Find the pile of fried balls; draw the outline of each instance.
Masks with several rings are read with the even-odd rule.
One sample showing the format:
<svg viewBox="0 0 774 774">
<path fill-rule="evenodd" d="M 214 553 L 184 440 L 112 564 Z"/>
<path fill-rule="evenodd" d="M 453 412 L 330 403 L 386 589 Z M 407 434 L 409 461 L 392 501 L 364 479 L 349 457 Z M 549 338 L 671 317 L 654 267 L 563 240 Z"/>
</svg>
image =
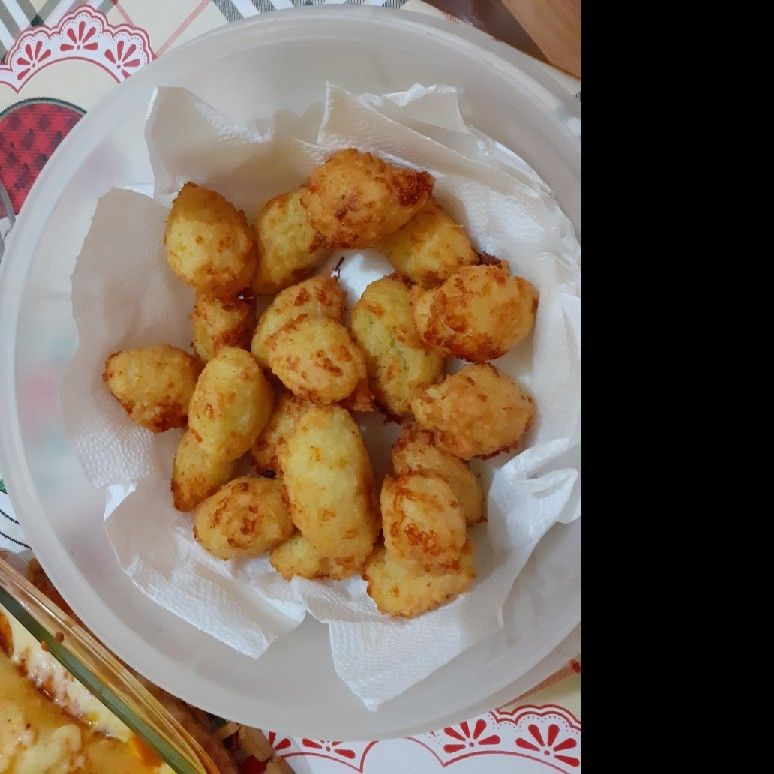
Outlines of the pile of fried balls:
<svg viewBox="0 0 774 774">
<path fill-rule="evenodd" d="M 164 344 L 119 351 L 107 358 L 102 380 L 133 422 L 155 433 L 185 427 L 174 458 L 171 491 L 175 508 L 193 514 L 193 537 L 211 555 L 225 560 L 269 554 L 271 564 L 283 578 L 340 579 L 361 574 L 378 609 L 386 615 L 410 617 L 431 610 L 468 589 L 475 577 L 474 552 L 467 528 L 485 519 L 484 492 L 468 461 L 516 449 L 535 418 L 533 401 L 517 382 L 489 363 L 526 339 L 534 326 L 539 294 L 527 280 L 510 274 L 508 264 L 476 251 L 465 232 L 434 199 L 431 174 L 390 164 L 371 154 L 349 149 L 334 153 L 300 188 L 265 202 L 252 223 L 220 194 L 189 181 L 178 191 L 167 220 L 164 241 L 169 269 L 195 290 L 192 353 Z M 346 296 L 336 274 L 311 276 L 334 250 L 377 247 L 396 271 L 369 284 L 345 320 Z M 392 470 L 377 492 L 371 461 L 353 413 L 378 410 L 402 428 L 391 452 Z M 450 356 L 469 363 L 448 376 L 444 368 Z M 273 298 L 256 320 L 256 296 Z M 237 475 L 248 455 L 256 475 Z"/>
</svg>

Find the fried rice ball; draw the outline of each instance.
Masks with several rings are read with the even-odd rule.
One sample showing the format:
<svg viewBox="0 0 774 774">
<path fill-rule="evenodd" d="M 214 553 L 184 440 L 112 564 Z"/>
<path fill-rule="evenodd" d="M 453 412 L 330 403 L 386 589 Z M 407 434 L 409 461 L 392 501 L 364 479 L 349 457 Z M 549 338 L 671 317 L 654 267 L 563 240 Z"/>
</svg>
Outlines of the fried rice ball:
<svg viewBox="0 0 774 774">
<path fill-rule="evenodd" d="M 340 401 L 338 404 L 352 412 L 362 412 L 366 413 L 375 411 L 376 407 L 374 396 L 371 390 L 366 376 L 358 384 L 350 395 Z"/>
<path fill-rule="evenodd" d="M 313 172 L 302 190 L 301 202 L 309 213 L 312 224 L 334 248 L 362 248 L 374 246 L 410 220 L 416 212 L 424 206 L 432 192 L 434 180 L 430 174 L 392 165 L 369 153 L 361 153 L 353 148 L 337 152 Z"/>
<path fill-rule="evenodd" d="M 484 265 L 464 267 L 454 274 L 439 287 L 425 292 L 414 303 L 414 318 L 421 336 L 427 344 L 441 348 L 453 356 L 473 362 L 483 362 L 498 358 L 527 337 L 533 326 L 538 303 L 538 291 L 525 279 L 510 275 L 507 263 L 502 262 L 498 265 Z"/>
<path fill-rule="evenodd" d="M 535 409 L 532 400 L 515 380 L 502 374 L 491 364 L 466 365 L 456 374 L 448 375 L 442 383 L 430 387 L 417 395 L 410 403 L 418 424 L 433 432 L 436 443 L 441 449 L 466 460 L 476 457 L 487 457 L 514 448 L 533 422 Z"/>
<path fill-rule="evenodd" d="M 189 429 L 183 435 L 175 453 L 171 483 L 171 489 L 174 507 L 178 510 L 186 512 L 192 510 L 202 501 L 216 492 L 220 487 L 231 479 L 234 471 L 234 462 L 210 455 L 206 453 L 196 435 Z"/>
<path fill-rule="evenodd" d="M 368 285 L 353 309 L 350 325 L 355 340 L 365 354 L 370 388 L 378 401 L 392 416 L 406 416 L 411 414 L 410 400 L 419 391 L 438 381 L 443 375 L 444 355 L 423 342 L 418 333 L 412 316 L 410 291 L 405 282 L 395 274 L 375 281 Z"/>
<path fill-rule="evenodd" d="M 460 268 L 477 263 L 478 257 L 463 227 L 455 222 L 431 196 L 424 207 L 405 225 L 386 239 L 380 246 L 386 257 L 400 274 L 425 288 L 430 288 L 441 284 Z"/>
<path fill-rule="evenodd" d="M 296 576 L 312 580 L 326 578 L 341 580 L 363 571 L 366 561 L 372 550 L 371 545 L 358 555 L 349 557 L 327 557 L 320 553 L 309 540 L 300 533 L 296 533 L 286 542 L 271 551 L 270 560 L 273 567 L 287 582 Z"/>
<path fill-rule="evenodd" d="M 287 507 L 282 497 L 281 484 L 277 481 L 264 478 L 239 477 L 222 487 L 198 506 L 194 515 L 194 537 L 208 552 L 221 559 L 244 557 L 254 557 L 272 549 L 289 538 L 294 530 Z"/>
<path fill-rule="evenodd" d="M 185 427 L 190 403 L 202 365 L 198 358 L 178 348 L 166 344 L 123 350 L 107 357 L 102 377 L 105 384 L 114 397 L 122 406 L 133 422 L 153 432 L 162 432 L 172 428 Z"/>
<path fill-rule="evenodd" d="M 253 285 L 255 292 L 260 295 L 274 293 L 295 283 L 307 276 L 328 257 L 332 250 L 320 233 L 312 227 L 308 214 L 301 202 L 301 188 L 290 193 L 282 194 L 268 201 L 256 216 L 253 224 L 258 254 L 258 265 Z"/>
<path fill-rule="evenodd" d="M 270 470 L 276 473 L 281 472 L 278 456 L 279 449 L 284 446 L 290 434 L 294 431 L 299 419 L 312 404 L 302 400 L 288 392 L 283 392 L 275 403 L 274 410 L 269 420 L 255 441 L 251 449 L 251 455 L 256 470 L 260 475 Z"/>
<path fill-rule="evenodd" d="M 178 277 L 201 292 L 215 297 L 232 297 L 251 285 L 256 269 L 256 252 L 254 238 L 244 213 L 235 209 L 233 205 L 216 192 L 190 182 L 183 186 L 174 201 L 167 221 L 164 238 L 169 266 Z"/>
<path fill-rule="evenodd" d="M 392 447 L 392 463 L 396 474 L 413 473 L 438 475 L 447 482 L 463 509 L 466 523 L 470 525 L 483 521 L 485 517 L 484 506 L 484 494 L 478 478 L 462 460 L 440 449 L 435 445 L 433 434 L 413 422 L 403 426 L 400 436 Z"/>
<path fill-rule="evenodd" d="M 255 322 L 255 304 L 252 298 L 235 297 L 227 299 L 221 299 L 196 293 L 192 317 L 193 323 L 193 346 L 196 353 L 204 362 L 208 362 L 224 347 L 249 348 Z"/>
<path fill-rule="evenodd" d="M 190 404 L 189 427 L 195 434 L 208 454 L 226 460 L 235 460 L 250 448 L 270 417 L 273 403 L 272 388 L 252 355 L 243 349 L 228 347 L 221 350 L 205 367 L 198 381 Z"/>
<path fill-rule="evenodd" d="M 457 569 L 466 538 L 466 524 L 464 511 L 448 483 L 435 473 L 424 474 L 411 472 L 387 477 L 383 483 L 380 499 L 385 546 L 389 553 L 402 560 L 416 563 L 423 572 L 440 572 Z"/>
<path fill-rule="evenodd" d="M 420 573 L 411 565 L 401 561 L 380 546 L 369 559 L 362 577 L 367 581 L 367 592 L 374 601 L 379 611 L 387 615 L 398 617 L 413 617 L 438 607 L 452 598 L 468 590 L 476 576 L 472 543 L 468 541 L 462 551 L 458 569 L 443 573 Z"/>
<path fill-rule="evenodd" d="M 269 368 L 267 339 L 289 322 L 303 315 L 325 317 L 341 322 L 344 315 L 346 299 L 345 293 L 334 276 L 316 276 L 281 291 L 261 315 L 251 342 L 251 351 L 263 368 Z"/>
<path fill-rule="evenodd" d="M 301 417 L 295 430 L 278 452 L 286 494 L 294 524 L 319 552 L 328 557 L 355 557 L 369 550 L 380 530 L 375 496 L 372 466 L 359 428 L 347 411 L 339 406 L 313 406 Z"/>
<path fill-rule="evenodd" d="M 365 357 L 342 324 L 329 318 L 304 315 L 287 324 L 267 340 L 268 358 L 271 370 L 294 395 L 314 402 L 328 404 L 340 401 L 350 395 L 362 380 L 367 378 Z"/>
</svg>

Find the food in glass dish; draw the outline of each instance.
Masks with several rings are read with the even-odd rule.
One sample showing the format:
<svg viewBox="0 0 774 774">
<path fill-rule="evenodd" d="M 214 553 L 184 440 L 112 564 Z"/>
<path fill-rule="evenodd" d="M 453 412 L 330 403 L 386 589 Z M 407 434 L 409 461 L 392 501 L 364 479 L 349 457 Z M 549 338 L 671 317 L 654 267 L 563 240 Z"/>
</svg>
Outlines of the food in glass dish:
<svg viewBox="0 0 774 774">
<path fill-rule="evenodd" d="M 32 774 L 82 772 L 86 774 L 135 774 L 174 774 L 172 770 L 149 744 L 134 733 L 62 666 L 47 649 L 0 604 L 0 771 L 10 774 Z"/>
<path fill-rule="evenodd" d="M 56 590 L 34 557 L 27 565 L 27 580 L 4 562 L 0 554 L 0 771 L 12 774 L 68 774 L 76 772 L 99 774 L 254 774 L 293 774 L 290 766 L 277 756 L 261 730 L 216 718 L 176 698 L 120 663 L 84 630 L 81 622 Z"/>
</svg>

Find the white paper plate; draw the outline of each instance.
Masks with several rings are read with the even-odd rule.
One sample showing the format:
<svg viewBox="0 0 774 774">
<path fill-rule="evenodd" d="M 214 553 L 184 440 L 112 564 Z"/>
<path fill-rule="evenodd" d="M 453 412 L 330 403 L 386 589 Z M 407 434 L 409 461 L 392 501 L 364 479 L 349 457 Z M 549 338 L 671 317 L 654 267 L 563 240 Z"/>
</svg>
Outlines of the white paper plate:
<svg viewBox="0 0 774 774">
<path fill-rule="evenodd" d="M 580 620 L 580 523 L 554 527 L 537 549 L 506 602 L 505 613 L 522 621 L 520 639 L 509 644 L 496 636 L 483 641 L 404 694 L 370 714 L 334 672 L 325 626 L 308 619 L 289 636 L 279 639 L 258 662 L 240 654 L 165 611 L 139 592 L 119 567 L 102 528 L 103 495 L 89 486 L 65 438 L 58 410 L 58 380 L 76 345 L 69 294 L 72 268 L 99 196 L 111 187 L 147 183 L 152 179 L 143 136 L 144 113 L 155 85 L 182 85 L 234 118 L 247 121 L 285 108 L 300 114 L 321 101 L 326 79 L 354 92 L 403 90 L 415 83 L 448 83 L 464 88 L 464 119 L 521 154 L 552 187 L 580 236 L 580 106 L 527 57 L 469 27 L 414 14 L 367 7 L 316 7 L 266 14 L 216 30 L 164 56 L 115 89 L 74 128 L 45 167 L 29 195 L 13 231 L 0 276 L 0 466 L 13 486 L 13 503 L 37 556 L 63 595 L 91 629 L 124 660 L 158 684 L 194 704 L 228 718 L 290 734 L 343 739 L 371 739 L 437 728 L 507 701 L 549 675 Z M 550 555 L 566 568 L 559 593 L 543 594 L 543 558 Z M 517 657 L 534 668 L 517 674 L 508 666 Z M 228 82 L 243 84 L 241 91 L 220 88 Z"/>
</svg>

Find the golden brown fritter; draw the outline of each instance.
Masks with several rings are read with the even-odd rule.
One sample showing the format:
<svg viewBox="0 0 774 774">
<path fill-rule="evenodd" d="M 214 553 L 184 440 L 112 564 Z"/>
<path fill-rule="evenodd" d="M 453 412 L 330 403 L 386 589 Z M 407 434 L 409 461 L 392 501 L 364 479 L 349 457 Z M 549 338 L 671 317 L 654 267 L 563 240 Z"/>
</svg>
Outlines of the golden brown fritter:
<svg viewBox="0 0 774 774">
<path fill-rule="evenodd" d="M 289 538 L 294 530 L 278 481 L 264 478 L 239 477 L 222 487 L 197 507 L 194 516 L 194 537 L 208 552 L 219 558 L 226 559 L 242 557 L 254 557 L 272 549 Z"/>
<path fill-rule="evenodd" d="M 198 358 L 178 348 L 167 345 L 156 345 L 119 351 L 107 358 L 103 375 L 103 381 L 112 394 L 122 406 L 133 422 L 154 432 L 161 432 L 186 425 L 189 405 L 202 365 Z"/>
<path fill-rule="evenodd" d="M 275 570 L 287 581 L 296 576 L 308 579 L 324 579 L 341 580 L 362 572 L 366 561 L 372 550 L 371 545 L 359 555 L 352 557 L 327 557 L 320 553 L 309 540 L 300 533 L 296 533 L 286 542 L 271 551 L 270 560 Z"/>
<path fill-rule="evenodd" d="M 292 286 L 278 293 L 271 303 L 260 316 L 251 344 L 251 350 L 260 365 L 264 368 L 269 368 L 267 342 L 268 338 L 290 322 L 303 315 L 328 318 L 341 322 L 344 314 L 346 298 L 343 290 L 335 277 L 316 276 Z"/>
<path fill-rule="evenodd" d="M 463 227 L 455 222 L 431 196 L 427 203 L 411 220 L 385 240 L 380 246 L 386 257 L 400 274 L 425 288 L 438 286 L 460 268 L 477 263 L 478 257 Z"/>
<path fill-rule="evenodd" d="M 259 475 L 271 470 L 276 473 L 281 472 L 278 455 L 280 448 L 284 446 L 290 434 L 294 431 L 299 419 L 312 404 L 299 398 L 288 392 L 283 392 L 275 403 L 274 410 L 269 420 L 255 441 L 251 449 L 251 453 L 254 465 Z"/>
<path fill-rule="evenodd" d="M 468 541 L 462 553 L 458 569 L 443 574 L 417 573 L 415 567 L 394 557 L 381 546 L 368 559 L 363 577 L 368 583 L 367 590 L 380 612 L 394 617 L 413 617 L 438 607 L 452 598 L 468 590 L 475 578 L 473 545 Z"/>
<path fill-rule="evenodd" d="M 169 266 L 178 277 L 201 292 L 216 297 L 232 297 L 251 285 L 257 264 L 254 237 L 244 214 L 216 192 L 191 182 L 183 186 L 174 201 L 167 222 L 164 238 Z"/>
<path fill-rule="evenodd" d="M 434 181 L 430 174 L 392 165 L 369 153 L 361 153 L 353 148 L 337 152 L 313 172 L 302 190 L 301 202 L 309 213 L 312 224 L 334 248 L 362 248 L 374 246 L 410 220 L 416 212 L 424 206 L 432 191 Z"/>
<path fill-rule="evenodd" d="M 226 460 L 235 460 L 249 449 L 271 415 L 273 400 L 273 393 L 270 385 L 254 358 L 249 352 L 236 348 L 224 348 L 206 365 L 198 381 L 190 404 L 189 427 L 195 434 L 208 454 Z"/>
<path fill-rule="evenodd" d="M 402 427 L 401 434 L 393 446 L 392 453 L 392 461 L 394 469 L 397 474 L 412 472 L 423 474 L 431 473 L 438 475 L 448 483 L 464 511 L 466 523 L 470 526 L 485 519 L 483 490 L 478 479 L 466 463 L 459 458 L 438 448 L 431 432 L 414 423 L 407 423 Z"/>
<path fill-rule="evenodd" d="M 361 381 L 367 379 L 364 355 L 355 344 L 346 328 L 340 323 L 328 318 L 303 315 L 284 326 L 267 340 L 268 358 L 271 370 L 289 390 L 299 397 L 317 403 L 330 404 L 344 399 L 352 393 Z"/>
<path fill-rule="evenodd" d="M 177 448 L 173 463 L 171 490 L 175 508 L 185 512 L 193 510 L 200 502 L 213 494 L 233 476 L 234 462 L 207 454 L 195 434 L 189 429 L 183 435 Z"/>
<path fill-rule="evenodd" d="M 358 426 L 346 410 L 337 406 L 313 406 L 304 413 L 293 432 L 278 452 L 286 494 L 294 524 L 319 552 L 330 557 L 353 557 L 368 551 L 375 540 L 380 528 L 377 512 L 371 463 Z"/>
<path fill-rule="evenodd" d="M 236 297 L 221 299 L 196 293 L 192 317 L 193 325 L 193 347 L 198 356 L 205 362 L 210 361 L 223 347 L 234 347 L 249 349 L 255 323 L 255 306 L 254 299 L 247 297 Z"/>
<path fill-rule="evenodd" d="M 378 402 L 393 416 L 406 416 L 411 413 L 410 402 L 417 392 L 438 381 L 443 375 L 444 357 L 441 352 L 425 344 L 418 333 L 412 315 L 410 291 L 406 283 L 395 274 L 372 282 L 365 290 L 353 309 L 350 325 L 356 342 L 365 354 L 369 384 Z"/>
<path fill-rule="evenodd" d="M 405 473 L 385 478 L 380 498 L 385 547 L 390 554 L 399 559 L 417 563 L 419 572 L 442 572 L 456 569 L 459 565 L 462 550 L 466 541 L 466 525 L 464 511 L 448 483 L 435 473 Z"/>
<path fill-rule="evenodd" d="M 253 224 L 258 252 L 258 266 L 253 286 L 258 295 L 274 293 L 305 278 L 328 257 L 332 249 L 318 231 L 312 227 L 309 215 L 301 202 L 301 189 L 280 195 L 268 201 L 257 215 Z"/>
<path fill-rule="evenodd" d="M 454 356 L 474 362 L 483 362 L 498 358 L 527 337 L 533 326 L 538 304 L 538 294 L 535 288 L 523 278 L 510 275 L 507 263 L 503 262 L 498 265 L 486 265 L 463 267 L 439 287 L 425 292 L 414 302 L 414 318 L 421 336 L 427 344 L 440 348 Z"/>
<path fill-rule="evenodd" d="M 419 424 L 433 432 L 436 444 L 449 453 L 466 460 L 476 457 L 488 457 L 502 451 L 513 449 L 533 422 L 535 409 L 532 400 L 515 380 L 502 374 L 490 363 L 465 366 L 460 372 L 447 376 L 443 382 L 428 388 L 412 400 L 412 410 Z"/>
</svg>

